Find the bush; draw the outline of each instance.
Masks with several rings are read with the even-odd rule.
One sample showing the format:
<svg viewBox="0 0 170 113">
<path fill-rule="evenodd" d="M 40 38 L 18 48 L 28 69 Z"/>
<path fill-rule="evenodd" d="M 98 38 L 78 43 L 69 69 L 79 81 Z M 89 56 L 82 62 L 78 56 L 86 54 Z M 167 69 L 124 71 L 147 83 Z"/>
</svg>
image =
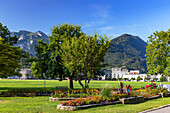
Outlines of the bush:
<svg viewBox="0 0 170 113">
<path fill-rule="evenodd" d="M 136 79 L 132 77 L 131 80 L 135 80 Z"/>
<path fill-rule="evenodd" d="M 106 80 L 111 80 L 111 77 L 107 77 L 107 78 L 104 79 Z"/>
<path fill-rule="evenodd" d="M 137 81 L 143 80 L 139 75 L 137 78 Z"/>
<path fill-rule="evenodd" d="M 128 78 L 124 78 L 125 81 L 126 79 L 126 81 L 130 79 Z"/>
<path fill-rule="evenodd" d="M 118 78 L 119 81 L 123 80 L 121 79 L 123 78 Z"/>
<path fill-rule="evenodd" d="M 112 78 L 113 81 L 117 81 L 117 79 L 116 78 Z"/>
<path fill-rule="evenodd" d="M 166 76 L 161 76 L 160 81 L 162 82 L 166 81 Z"/>
</svg>

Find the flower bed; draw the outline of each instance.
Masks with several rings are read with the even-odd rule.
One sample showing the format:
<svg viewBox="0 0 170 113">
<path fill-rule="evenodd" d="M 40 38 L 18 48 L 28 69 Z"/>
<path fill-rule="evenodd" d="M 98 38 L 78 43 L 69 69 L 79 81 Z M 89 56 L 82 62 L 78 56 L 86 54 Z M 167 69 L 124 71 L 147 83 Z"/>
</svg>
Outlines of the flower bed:
<svg viewBox="0 0 170 113">
<path fill-rule="evenodd" d="M 70 90 L 66 91 L 64 91 L 58 90 L 53 92 L 55 93 L 51 94 L 51 97 L 56 98 L 80 98 L 78 97 L 84 98 L 88 96 L 95 95 L 97 95 L 101 92 L 96 89 L 85 89 L 87 90 L 82 89 L 80 90 L 74 90 L 68 91 Z"/>
<path fill-rule="evenodd" d="M 62 106 L 79 106 L 93 104 L 105 103 L 114 102 L 114 101 L 119 99 L 115 98 L 111 98 L 100 96 L 90 96 L 92 97 L 80 98 L 76 99 L 67 101 L 66 102 L 62 102 Z"/>
<path fill-rule="evenodd" d="M 118 101 L 114 101 L 114 102 L 103 103 L 93 104 L 78 106 L 63 106 L 62 104 L 58 105 L 57 104 L 57 109 L 62 110 L 72 111 L 77 110 L 89 108 L 94 107 L 101 106 L 110 105 L 119 104 L 122 102 Z"/>
</svg>

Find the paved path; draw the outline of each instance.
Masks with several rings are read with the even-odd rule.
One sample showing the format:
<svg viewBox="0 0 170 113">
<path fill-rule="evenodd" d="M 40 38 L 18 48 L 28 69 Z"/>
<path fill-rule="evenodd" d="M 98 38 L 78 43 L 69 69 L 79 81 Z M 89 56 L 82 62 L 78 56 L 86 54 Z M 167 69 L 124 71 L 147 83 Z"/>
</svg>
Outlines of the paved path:
<svg viewBox="0 0 170 113">
<path fill-rule="evenodd" d="M 170 107 L 167 107 L 157 110 L 149 112 L 147 113 L 170 113 Z"/>
</svg>

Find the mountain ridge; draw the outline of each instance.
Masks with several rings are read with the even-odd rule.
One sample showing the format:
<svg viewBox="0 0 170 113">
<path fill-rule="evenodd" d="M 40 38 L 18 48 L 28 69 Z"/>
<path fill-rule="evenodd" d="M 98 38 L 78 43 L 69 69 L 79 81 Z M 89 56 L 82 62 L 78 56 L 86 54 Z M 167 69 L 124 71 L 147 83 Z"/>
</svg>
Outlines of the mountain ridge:
<svg viewBox="0 0 170 113">
<path fill-rule="evenodd" d="M 11 32 L 12 37 L 13 36 L 16 35 L 18 39 L 18 41 L 16 45 L 14 46 L 19 46 L 21 48 L 25 51 L 27 51 L 35 56 L 36 55 L 36 51 L 34 49 L 35 45 L 39 44 L 38 43 L 37 41 L 41 39 L 43 39 L 44 42 L 46 40 L 48 43 L 48 36 L 44 33 L 42 31 L 32 32 L 24 30 L 20 30 L 19 32 Z"/>
</svg>

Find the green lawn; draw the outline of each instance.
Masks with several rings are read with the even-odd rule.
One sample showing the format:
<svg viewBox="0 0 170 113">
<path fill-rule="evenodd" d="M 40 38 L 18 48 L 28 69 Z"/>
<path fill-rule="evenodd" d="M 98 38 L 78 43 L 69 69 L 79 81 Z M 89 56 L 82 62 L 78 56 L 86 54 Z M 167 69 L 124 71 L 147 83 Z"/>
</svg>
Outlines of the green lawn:
<svg viewBox="0 0 170 113">
<path fill-rule="evenodd" d="M 22 112 L 27 113 L 25 112 L 31 113 L 35 113 L 39 112 L 44 113 L 63 112 L 68 112 L 66 111 L 62 111 L 56 110 L 56 106 L 61 103 L 59 102 L 52 102 L 48 101 L 49 97 L 0 97 L 0 101 L 1 100 L 4 102 L 0 102 L 0 112 L 4 113 L 11 112 L 17 113 Z M 155 107 L 163 105 L 170 104 L 170 97 L 166 98 L 161 98 L 144 102 L 139 104 L 124 105 L 120 104 L 114 105 L 105 106 L 92 108 L 83 110 L 75 111 L 73 112 L 84 113 L 90 112 L 94 113 L 97 112 L 104 113 L 102 112 L 111 113 L 129 113 L 129 112 L 133 113 L 141 111 Z M 16 88 L 43 88 L 44 86 L 44 81 L 42 80 L 13 80 L 1 79 L 0 82 L 0 91 L 3 90 L 11 89 Z M 119 81 L 91 81 L 90 84 L 90 88 L 99 88 L 99 85 L 102 86 L 105 84 L 110 84 L 115 87 L 118 88 L 120 83 Z M 54 88 L 57 86 L 68 86 L 68 81 L 65 80 L 61 82 L 62 81 L 54 80 L 46 80 L 46 87 L 50 88 Z M 136 88 L 150 84 L 150 82 L 123 82 L 125 86 L 130 84 Z M 74 88 L 81 88 L 77 81 L 74 81 Z M 166 82 L 162 83 L 165 84 L 170 84 L 170 83 Z M 157 84 L 160 84 L 160 82 L 157 82 Z"/>
<path fill-rule="evenodd" d="M 0 90 L 10 89 L 17 88 L 43 88 L 44 86 L 44 80 L 14 80 L 4 79 L 0 79 Z M 99 88 L 99 85 L 102 86 L 105 84 L 110 84 L 115 87 L 118 88 L 120 83 L 119 81 L 93 81 L 93 79 L 90 83 L 90 88 Z M 46 87 L 49 88 L 55 88 L 57 86 L 68 86 L 69 82 L 66 80 L 61 81 L 55 80 L 46 80 Z M 140 88 L 141 86 L 145 86 L 151 83 L 149 82 L 137 82 L 123 81 L 124 85 L 129 85 L 129 84 L 135 88 Z M 78 83 L 78 81 L 74 81 L 74 88 L 81 88 L 81 87 Z M 170 82 L 161 82 L 164 84 L 170 84 Z M 160 84 L 160 82 L 155 82 L 158 84 Z"/>
<path fill-rule="evenodd" d="M 48 101 L 49 97 L 0 97 L 0 101 L 1 99 L 2 101 L 0 104 L 0 112 L 5 113 L 12 113 L 10 112 L 17 113 L 50 113 L 67 112 L 69 111 L 64 111 L 56 110 L 56 106 L 61 103 L 59 102 L 52 102 Z M 120 104 L 114 105 L 105 106 L 92 108 L 81 110 L 76 111 L 72 111 L 72 112 L 81 113 L 118 113 L 136 113 L 144 110 L 149 109 L 160 106 L 170 104 L 170 97 L 166 98 L 161 98 L 143 102 L 139 104 L 134 104 L 124 105 Z"/>
</svg>

